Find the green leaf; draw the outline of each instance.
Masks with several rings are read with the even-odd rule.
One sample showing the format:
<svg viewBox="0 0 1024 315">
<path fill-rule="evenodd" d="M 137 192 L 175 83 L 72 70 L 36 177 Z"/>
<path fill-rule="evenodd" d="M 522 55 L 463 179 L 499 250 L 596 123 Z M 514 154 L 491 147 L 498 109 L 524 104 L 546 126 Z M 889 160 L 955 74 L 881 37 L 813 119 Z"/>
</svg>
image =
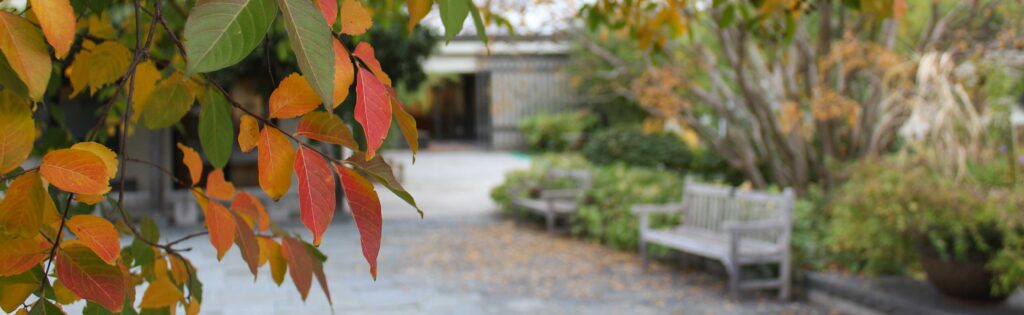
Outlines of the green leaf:
<svg viewBox="0 0 1024 315">
<path fill-rule="evenodd" d="M 278 0 L 284 19 L 286 30 L 301 71 L 303 75 L 320 97 L 324 104 L 333 104 L 334 72 L 334 64 L 333 37 L 330 29 L 324 17 L 312 2 L 307 0 Z"/>
<path fill-rule="evenodd" d="M 46 299 L 41 299 L 36 302 L 31 309 L 28 314 L 31 315 L 53 315 L 64 314 L 64 312 L 53 303 Z"/>
<path fill-rule="evenodd" d="M 219 92 L 214 90 L 209 90 L 200 102 L 202 106 L 200 114 L 198 127 L 199 139 L 204 153 L 214 168 L 223 169 L 227 163 L 231 155 L 235 139 L 234 128 L 231 109 L 224 95 Z"/>
<path fill-rule="evenodd" d="M 115 315 L 105 308 L 93 302 L 88 302 L 82 311 L 82 315 Z M 128 309 L 128 307 L 125 308 Z"/>
<path fill-rule="evenodd" d="M 195 97 L 188 89 L 180 75 L 176 74 L 160 83 L 155 89 L 142 107 L 143 123 L 148 129 L 159 129 L 171 126 L 178 122 L 189 110 L 194 102 Z"/>
<path fill-rule="evenodd" d="M 470 0 L 438 0 L 441 18 L 445 28 L 445 36 L 446 42 L 450 42 L 462 29 L 465 20 L 469 14 Z"/>
<path fill-rule="evenodd" d="M 477 34 L 481 41 L 487 44 L 488 42 L 488 38 L 486 33 L 486 29 L 481 16 L 479 10 L 470 0 L 465 0 L 470 3 L 468 3 L 469 8 L 473 19 Z"/>
<path fill-rule="evenodd" d="M 188 57 L 186 71 L 188 75 L 196 72 L 208 72 L 221 69 L 236 64 L 248 55 L 260 42 L 269 30 L 277 14 L 277 6 L 274 0 L 209 0 L 199 2 L 190 12 L 184 29 L 185 49 Z"/>
</svg>

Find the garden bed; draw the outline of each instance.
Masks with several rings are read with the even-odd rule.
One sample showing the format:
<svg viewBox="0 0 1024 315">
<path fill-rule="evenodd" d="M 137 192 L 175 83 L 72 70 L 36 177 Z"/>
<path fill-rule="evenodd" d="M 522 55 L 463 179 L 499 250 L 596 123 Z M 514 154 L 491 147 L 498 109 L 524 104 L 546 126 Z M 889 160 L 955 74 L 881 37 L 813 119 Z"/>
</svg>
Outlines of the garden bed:
<svg viewBox="0 0 1024 315">
<path fill-rule="evenodd" d="M 843 313 L 858 314 L 904 314 L 908 315 L 923 314 L 1024 314 L 1024 290 L 1019 290 L 1005 302 L 1000 304 L 987 304 L 953 299 L 943 296 L 936 289 L 926 282 L 905 277 L 893 276 L 870 278 L 825 272 L 809 272 L 806 276 L 807 293 L 810 301 L 817 304 L 840 309 Z"/>
</svg>

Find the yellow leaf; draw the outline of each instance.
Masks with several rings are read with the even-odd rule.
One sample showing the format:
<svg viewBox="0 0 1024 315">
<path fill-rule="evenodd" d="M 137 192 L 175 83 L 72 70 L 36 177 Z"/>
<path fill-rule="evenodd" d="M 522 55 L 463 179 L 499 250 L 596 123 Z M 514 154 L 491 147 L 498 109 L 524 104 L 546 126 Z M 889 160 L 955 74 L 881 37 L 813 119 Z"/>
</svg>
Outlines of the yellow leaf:
<svg viewBox="0 0 1024 315">
<path fill-rule="evenodd" d="M 28 103 L 14 95 L 10 90 L 2 90 L 0 94 L 0 174 L 4 174 L 17 168 L 31 153 L 34 139 L 31 135 L 35 134 L 34 120 Z"/>
<path fill-rule="evenodd" d="M 285 274 L 287 270 L 287 263 L 282 253 L 280 245 L 272 239 L 265 237 L 258 237 L 259 253 L 260 253 L 259 264 L 261 266 L 270 261 L 272 276 L 274 282 L 279 285 L 283 284 Z"/>
<path fill-rule="evenodd" d="M 88 23 L 89 34 L 97 38 L 110 39 L 114 39 L 116 36 L 111 20 L 107 12 L 103 12 L 100 16 L 89 16 Z"/>
<path fill-rule="evenodd" d="M 93 153 L 100 157 L 105 164 L 108 178 L 113 178 L 116 176 L 118 169 L 118 161 L 116 153 L 102 144 L 91 142 L 82 142 L 72 145 L 71 149 L 78 149 L 88 151 Z"/>
<path fill-rule="evenodd" d="M 354 36 L 364 34 L 373 24 L 371 13 L 357 0 L 343 0 L 341 8 L 341 31 L 342 33 Z"/>
<path fill-rule="evenodd" d="M 193 149 L 180 143 L 177 143 L 177 147 L 182 151 L 183 157 L 182 162 L 188 169 L 193 186 L 197 184 L 201 179 L 203 168 L 203 163 L 198 153 Z"/>
<path fill-rule="evenodd" d="M 70 77 L 73 89 L 71 97 L 75 97 L 88 86 L 90 90 L 90 96 L 104 86 L 119 80 L 131 64 L 131 51 L 116 41 L 104 41 L 87 52 L 84 50 L 78 54 L 72 63 Z"/>
<path fill-rule="evenodd" d="M 173 255 L 168 257 L 170 261 L 170 272 L 172 279 L 175 282 L 179 284 L 184 284 L 189 278 L 189 273 L 194 271 L 194 269 L 189 269 L 190 263 L 183 261 L 183 259 Z"/>
<path fill-rule="evenodd" d="M 59 278 L 53 284 L 53 288 L 56 302 L 59 304 L 65 305 L 73 303 L 81 299 L 77 295 L 70 291 L 67 287 L 63 285 Z"/>
<path fill-rule="evenodd" d="M 68 0 L 30 0 L 32 10 L 37 18 L 47 40 L 54 48 L 55 54 L 57 58 L 62 59 L 66 56 L 74 41 L 75 33 L 75 17 L 74 12 Z"/>
<path fill-rule="evenodd" d="M 35 170 L 21 175 L 12 182 L 5 193 L 5 198 L 0 203 L 0 231 L 5 237 L 30 238 L 38 233 L 43 220 L 43 215 L 47 202 L 52 203 L 39 175 Z"/>
<path fill-rule="evenodd" d="M 295 157 L 295 152 L 288 138 L 282 133 L 276 129 L 265 126 L 261 134 L 258 150 L 258 169 L 259 185 L 267 195 L 276 201 L 282 197 L 289 189 L 291 183 L 292 169 Z"/>
<path fill-rule="evenodd" d="M 279 85 L 272 93 L 269 100 L 270 114 L 270 118 L 291 118 L 300 116 L 316 108 L 321 102 L 320 98 L 309 84 L 307 80 L 297 73 L 293 73 L 279 83 Z"/>
<path fill-rule="evenodd" d="M 200 311 L 200 304 L 198 300 L 192 299 L 186 307 L 186 315 L 198 315 Z"/>
<path fill-rule="evenodd" d="M 156 281 L 150 283 L 144 294 L 140 307 L 143 308 L 158 308 L 172 306 L 174 305 L 183 298 L 183 293 L 166 277 L 161 277 L 156 279 Z"/>
<path fill-rule="evenodd" d="M 151 61 L 148 60 L 139 64 L 136 69 L 135 78 L 135 88 L 132 99 L 133 107 L 132 120 L 137 121 L 143 110 L 147 100 L 154 90 L 158 82 L 162 77 L 161 73 Z"/>
<path fill-rule="evenodd" d="M 28 88 L 30 97 L 35 100 L 41 100 L 49 82 L 51 71 L 51 62 L 48 51 L 39 30 L 29 22 L 23 18 L 5 11 L 0 11 L 0 50 L 6 58 L 11 68 Z"/>
<path fill-rule="evenodd" d="M 49 152 L 45 155 L 40 166 L 40 174 L 49 182 L 61 190 L 78 194 L 86 194 L 99 195 L 106 194 L 110 189 L 107 167 L 103 160 L 93 152 L 79 149 L 63 149 Z"/>
<path fill-rule="evenodd" d="M 80 194 L 76 194 L 74 197 L 75 200 L 89 205 L 94 205 L 98 203 L 103 201 L 105 197 L 104 195 L 92 195 Z"/>
<path fill-rule="evenodd" d="M 407 26 L 407 31 L 411 33 L 417 24 L 429 13 L 432 2 L 431 0 L 407 0 L 407 4 L 409 15 L 409 20 Z"/>
<path fill-rule="evenodd" d="M 239 146 L 242 152 L 249 152 L 257 146 L 259 135 L 259 125 L 256 119 L 249 115 L 243 115 L 240 119 L 240 123 L 238 139 Z"/>
<path fill-rule="evenodd" d="M 7 283 L 0 283 L 0 292 L 4 293 L 0 295 L 0 307 L 3 311 L 8 313 L 13 311 L 24 303 L 29 296 L 39 288 L 38 279 L 34 282 L 22 281 L 4 281 Z M 18 310 L 17 315 L 27 315 L 23 308 Z M 26 277 L 20 276 L 16 279 L 27 278 L 24 280 L 35 280 L 34 277 Z"/>
</svg>

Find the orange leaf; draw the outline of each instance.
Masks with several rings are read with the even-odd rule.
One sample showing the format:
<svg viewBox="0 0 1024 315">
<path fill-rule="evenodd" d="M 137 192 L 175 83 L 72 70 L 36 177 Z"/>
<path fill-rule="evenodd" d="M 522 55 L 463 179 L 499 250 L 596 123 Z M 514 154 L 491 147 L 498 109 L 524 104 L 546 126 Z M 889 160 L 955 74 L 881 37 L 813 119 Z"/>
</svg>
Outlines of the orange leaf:
<svg viewBox="0 0 1024 315">
<path fill-rule="evenodd" d="M 297 175 L 299 187 L 299 199 L 301 220 L 306 227 L 312 232 L 314 237 L 313 244 L 319 245 L 323 234 L 332 221 L 336 202 L 335 197 L 335 181 L 329 165 L 319 154 L 304 146 L 300 146 L 295 161 L 294 168 Z"/>
<path fill-rule="evenodd" d="M 294 150 L 288 138 L 282 133 L 276 129 L 269 127 L 264 127 L 260 139 L 258 153 L 258 163 L 259 183 L 264 192 L 274 200 L 279 200 L 289 189 L 291 182 L 291 171 L 295 156 Z"/>
<path fill-rule="evenodd" d="M 244 191 L 237 194 L 231 203 L 231 209 L 239 214 L 246 222 L 249 227 L 258 227 L 258 231 L 266 231 L 269 227 L 269 217 L 262 203 L 254 196 Z"/>
<path fill-rule="evenodd" d="M 74 195 L 74 200 L 89 205 L 94 205 L 98 203 L 103 201 L 105 197 L 104 195 L 91 195 L 78 194 Z"/>
<path fill-rule="evenodd" d="M 307 114 L 302 117 L 297 127 L 295 135 L 302 136 L 320 141 L 341 145 L 357 151 L 359 150 L 359 146 L 353 137 L 351 132 L 338 116 L 329 112 L 316 111 Z"/>
<path fill-rule="evenodd" d="M 63 246 L 58 253 L 56 260 L 56 268 L 57 276 L 67 288 L 77 295 L 87 300 L 92 301 L 106 308 L 112 312 L 120 312 L 125 301 L 126 283 L 122 269 L 117 266 L 108 265 L 91 250 L 80 243 L 73 243 Z"/>
<path fill-rule="evenodd" d="M 316 108 L 321 102 L 320 98 L 306 80 L 300 74 L 293 73 L 285 78 L 271 94 L 269 102 L 271 118 L 291 118 L 300 116 Z"/>
<path fill-rule="evenodd" d="M 203 169 L 203 163 L 198 153 L 193 149 L 180 143 L 177 143 L 177 147 L 181 150 L 183 155 L 182 162 L 188 169 L 193 187 L 200 182 Z"/>
<path fill-rule="evenodd" d="M 382 224 L 381 205 L 376 192 L 372 184 L 353 169 L 335 164 L 336 169 L 340 176 L 352 215 L 359 231 L 363 254 L 370 266 L 371 274 L 376 280 L 377 272 L 377 258 L 380 247 L 382 232 Z"/>
<path fill-rule="evenodd" d="M 415 161 L 415 155 L 418 150 L 418 132 L 415 118 L 407 112 L 402 104 L 395 95 L 392 89 L 391 105 L 395 118 L 401 132 L 412 152 L 413 156 L 413 161 Z"/>
<path fill-rule="evenodd" d="M 221 260 L 226 252 L 232 247 L 236 232 L 236 224 L 235 220 L 229 211 L 220 203 L 211 201 L 207 204 L 207 208 L 204 214 L 206 218 L 206 222 L 210 235 L 210 241 L 217 251 L 218 260 Z"/>
<path fill-rule="evenodd" d="M 207 193 L 210 197 L 227 201 L 233 199 L 235 192 L 235 187 L 231 182 L 224 179 L 224 175 L 222 169 L 215 169 L 207 175 L 207 180 L 206 184 L 207 188 Z"/>
<path fill-rule="evenodd" d="M 46 90 L 51 74 L 51 62 L 47 48 L 38 29 L 22 17 L 0 10 L 0 51 L 6 58 L 11 68 L 28 88 L 29 96 L 34 100 L 41 100 Z"/>
<path fill-rule="evenodd" d="M 391 86 L 392 82 L 388 75 L 383 70 L 379 62 L 376 58 L 374 49 L 368 42 L 360 42 L 353 53 L 353 55 L 360 59 L 373 73 L 382 83 L 388 86 Z"/>
<path fill-rule="evenodd" d="M 282 253 L 281 246 L 277 244 L 274 240 L 266 237 L 258 237 L 258 241 L 260 254 L 260 265 L 270 262 L 273 281 L 279 286 L 283 283 L 285 274 L 287 270 L 287 263 Z"/>
<path fill-rule="evenodd" d="M 4 174 L 15 169 L 28 157 L 32 150 L 34 137 L 26 135 L 35 135 L 34 121 L 29 104 L 16 96 L 8 88 L 3 91 L 0 91 L 0 174 Z"/>
<path fill-rule="evenodd" d="M 40 168 L 40 174 L 49 182 L 58 188 L 65 191 L 78 194 L 100 195 L 105 194 L 110 190 L 107 166 L 101 158 L 90 151 L 78 149 L 62 149 L 47 153 L 43 158 Z"/>
<path fill-rule="evenodd" d="M 242 258 L 247 264 L 254 277 L 254 281 L 258 273 L 260 250 L 256 236 L 252 229 L 245 221 L 242 217 L 236 214 L 232 214 L 237 227 L 234 241 L 239 247 Z"/>
<path fill-rule="evenodd" d="M 37 171 L 30 171 L 18 176 L 8 187 L 5 193 L 5 198 L 0 203 L 0 232 L 4 237 L 21 238 L 30 238 L 39 233 L 39 229 L 43 221 L 43 214 L 47 207 L 53 207 L 53 203 Z"/>
<path fill-rule="evenodd" d="M 40 236 L 32 238 L 0 238 L 0 246 L 3 250 L 0 253 L 0 276 L 9 276 L 21 274 L 31 269 L 48 256 L 49 251 L 51 247 L 47 241 Z"/>
<path fill-rule="evenodd" d="M 120 239 L 118 233 L 113 224 L 106 220 L 97 216 L 89 214 L 72 216 L 66 223 L 70 231 L 74 233 L 83 244 L 89 248 L 106 263 L 110 265 L 114 265 L 120 253 Z"/>
<path fill-rule="evenodd" d="M 281 248 L 282 253 L 287 262 L 289 273 L 304 302 L 308 295 L 312 282 L 312 277 L 313 259 L 308 252 L 303 243 L 293 238 L 287 236 L 282 239 Z"/>
<path fill-rule="evenodd" d="M 142 308 L 159 308 L 173 306 L 185 297 L 183 293 L 168 277 L 160 277 L 150 283 L 145 292 L 139 307 Z"/>
<path fill-rule="evenodd" d="M 240 124 L 238 138 L 238 143 L 242 152 L 249 152 L 257 146 L 259 135 L 259 126 L 257 120 L 253 117 L 249 115 L 243 115 L 240 119 Z"/>
<path fill-rule="evenodd" d="M 341 33 L 354 36 L 363 34 L 371 27 L 373 23 L 371 14 L 358 0 L 343 0 L 341 7 Z"/>
<path fill-rule="evenodd" d="M 185 284 L 188 279 L 190 273 L 194 272 L 194 268 L 192 267 L 190 263 L 175 255 L 169 255 L 168 258 L 171 266 L 170 271 L 172 279 L 175 283 L 181 284 Z"/>
<path fill-rule="evenodd" d="M 334 25 L 337 19 L 338 15 L 338 5 L 337 0 L 317 0 L 316 3 L 320 11 L 321 11 L 327 22 L 327 25 L 332 26 Z"/>
<path fill-rule="evenodd" d="M 357 94 L 357 98 L 354 112 L 355 118 L 363 127 L 367 146 L 366 151 L 367 159 L 372 159 L 376 151 L 383 143 L 387 135 L 392 119 L 391 107 L 389 103 L 389 97 L 385 86 L 374 76 L 368 71 L 360 67 L 358 71 Z"/>
<path fill-rule="evenodd" d="M 330 108 L 333 109 L 341 105 L 348 95 L 351 85 L 355 79 L 354 76 L 354 70 L 350 55 L 346 48 L 341 44 L 339 40 L 333 40 L 333 46 L 335 58 L 334 100 L 335 104 Z"/>
<path fill-rule="evenodd" d="M 117 175 L 119 161 L 115 152 L 100 143 L 89 141 L 91 142 L 83 142 L 77 143 L 71 146 L 72 149 L 78 149 L 91 152 L 97 155 L 103 161 L 106 168 L 108 178 L 113 178 Z"/>
<path fill-rule="evenodd" d="M 74 11 L 68 0 L 30 0 L 31 6 L 47 40 L 54 48 L 55 54 L 57 58 L 62 59 L 66 56 L 73 43 L 76 29 Z"/>
</svg>

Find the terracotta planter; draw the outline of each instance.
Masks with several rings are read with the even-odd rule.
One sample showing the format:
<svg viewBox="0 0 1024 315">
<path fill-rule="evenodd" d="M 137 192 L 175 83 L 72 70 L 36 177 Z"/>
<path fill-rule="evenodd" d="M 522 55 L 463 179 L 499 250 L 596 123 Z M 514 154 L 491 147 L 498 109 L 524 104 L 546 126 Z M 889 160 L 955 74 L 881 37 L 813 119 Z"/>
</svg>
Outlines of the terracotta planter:
<svg viewBox="0 0 1024 315">
<path fill-rule="evenodd" d="M 945 295 L 955 298 L 988 303 L 1001 303 L 1008 298 L 1010 294 L 993 295 L 991 290 L 995 275 L 986 266 L 991 258 L 989 254 L 975 249 L 970 250 L 964 259 L 956 259 L 952 258 L 945 260 L 936 248 L 923 237 L 918 237 L 915 243 L 924 269 L 930 283 Z"/>
</svg>

